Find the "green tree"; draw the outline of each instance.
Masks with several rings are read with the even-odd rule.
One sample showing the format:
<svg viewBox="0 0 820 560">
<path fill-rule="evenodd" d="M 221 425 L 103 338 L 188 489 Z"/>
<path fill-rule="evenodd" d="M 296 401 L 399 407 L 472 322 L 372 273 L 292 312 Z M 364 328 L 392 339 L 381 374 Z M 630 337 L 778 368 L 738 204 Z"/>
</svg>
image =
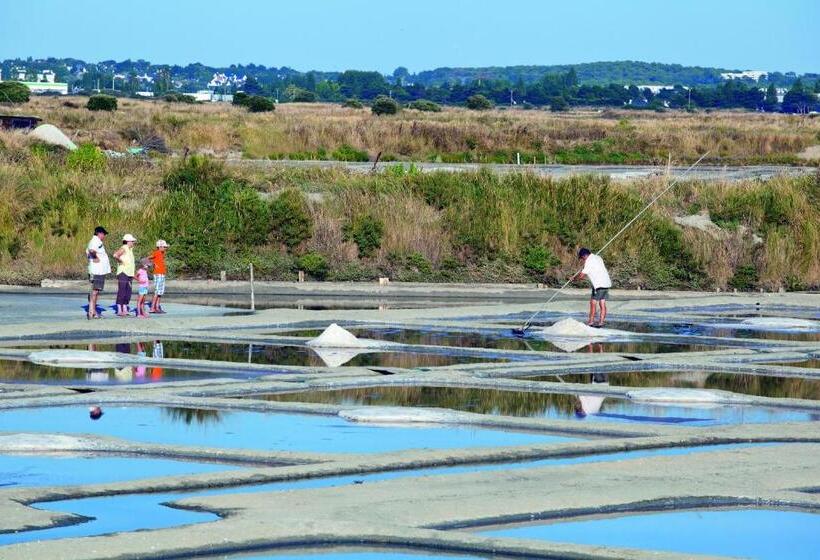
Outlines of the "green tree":
<svg viewBox="0 0 820 560">
<path fill-rule="evenodd" d="M 400 108 L 398 103 L 394 100 L 386 96 L 380 95 L 374 101 L 371 108 L 372 112 L 376 115 L 395 114 L 399 112 Z"/>
<path fill-rule="evenodd" d="M 92 111 L 115 111 L 117 108 L 117 99 L 113 96 L 101 94 L 89 96 L 86 108 Z"/>
<path fill-rule="evenodd" d="M 3 82 L 0 82 L 0 103 L 25 103 L 29 101 L 30 95 L 30 90 L 26 85 L 20 82 L 12 81 L 7 81 Z"/>
<path fill-rule="evenodd" d="M 469 97 L 466 101 L 466 105 L 469 109 L 476 110 L 487 110 L 493 108 L 493 102 L 483 95 L 479 94 L 476 94 Z"/>
<path fill-rule="evenodd" d="M 777 92 L 776 88 L 774 84 L 770 84 L 767 89 L 766 94 L 764 100 L 764 107 L 766 111 L 773 111 L 777 108 L 778 104 Z"/>
</svg>

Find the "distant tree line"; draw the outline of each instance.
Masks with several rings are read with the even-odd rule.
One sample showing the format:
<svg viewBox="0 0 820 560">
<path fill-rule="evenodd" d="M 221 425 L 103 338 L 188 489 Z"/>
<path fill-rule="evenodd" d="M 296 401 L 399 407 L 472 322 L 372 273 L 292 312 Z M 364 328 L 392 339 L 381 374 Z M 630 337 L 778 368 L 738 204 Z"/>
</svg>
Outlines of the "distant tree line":
<svg viewBox="0 0 820 560">
<path fill-rule="evenodd" d="M 374 71 L 349 70 L 342 72 L 300 72 L 286 67 L 278 68 L 252 64 L 215 68 L 196 63 L 185 66 L 155 65 L 143 60 L 107 61 L 89 65 L 75 59 L 18 60 L 0 62 L 6 77 L 12 68 L 25 66 L 28 70 L 53 67 L 59 79 L 67 80 L 75 87 L 89 92 L 98 88 L 130 94 L 147 87 L 138 76 L 151 75 L 150 87 L 155 94 L 165 96 L 171 92 L 192 92 L 203 88 L 216 72 L 247 78 L 241 86 L 230 85 L 223 88 L 225 93 L 235 93 L 239 89 L 250 96 L 273 99 L 279 102 L 329 102 L 374 101 L 382 95 L 405 105 L 416 103 L 414 108 L 433 107 L 415 102 L 465 106 L 480 95 L 494 105 L 546 106 L 559 111 L 575 106 L 621 107 L 656 109 L 671 108 L 741 108 L 751 110 L 803 113 L 818 109 L 816 93 L 820 93 L 820 75 L 806 74 L 802 79 L 790 74 L 772 73 L 763 81 L 720 79 L 721 69 L 625 61 L 580 64 L 576 66 L 521 66 L 490 68 L 442 68 L 413 75 L 405 67 L 399 67 L 389 77 Z M 786 83 L 791 85 L 781 105 L 776 88 Z M 644 85 L 677 84 L 672 88 L 654 92 Z"/>
</svg>

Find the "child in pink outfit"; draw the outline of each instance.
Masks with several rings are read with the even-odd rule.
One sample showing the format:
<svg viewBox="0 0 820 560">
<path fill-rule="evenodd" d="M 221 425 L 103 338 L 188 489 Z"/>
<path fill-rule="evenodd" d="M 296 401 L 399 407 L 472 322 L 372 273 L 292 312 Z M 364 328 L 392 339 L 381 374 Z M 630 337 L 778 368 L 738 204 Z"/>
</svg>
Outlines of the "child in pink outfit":
<svg viewBox="0 0 820 560">
<path fill-rule="evenodd" d="M 146 300 L 150 284 L 147 269 L 150 263 L 149 259 L 141 259 L 139 267 L 135 275 L 138 285 L 138 299 L 136 311 L 136 317 L 144 319 L 149 317 L 145 310 Z"/>
</svg>

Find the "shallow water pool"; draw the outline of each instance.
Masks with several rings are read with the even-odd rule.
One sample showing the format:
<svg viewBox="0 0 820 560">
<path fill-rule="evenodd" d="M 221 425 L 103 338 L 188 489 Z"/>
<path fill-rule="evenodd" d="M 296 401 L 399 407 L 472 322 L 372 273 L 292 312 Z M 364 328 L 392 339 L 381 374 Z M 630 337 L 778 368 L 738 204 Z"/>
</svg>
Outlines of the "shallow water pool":
<svg viewBox="0 0 820 560">
<path fill-rule="evenodd" d="M 0 544 L 59 538 L 97 535 L 120 531 L 131 531 L 139 529 L 166 527 L 211 521 L 213 516 L 203 512 L 173 509 L 161 504 L 196 496 L 283 491 L 303 489 L 364 484 L 399 478 L 460 474 L 474 472 L 518 469 L 643 458 L 720 451 L 755 446 L 750 444 L 731 444 L 685 448 L 669 448 L 589 455 L 514 463 L 495 463 L 480 465 L 467 465 L 314 478 L 175 494 L 134 494 L 39 503 L 34 506 L 41 509 L 80 514 L 93 519 L 77 525 L 12 534 L 0 535 Z M 756 446 L 767 446 L 771 444 L 756 444 Z"/>
<path fill-rule="evenodd" d="M 254 395 L 246 398 L 262 399 L 274 401 L 305 402 L 347 405 L 368 405 L 422 407 L 437 407 L 485 414 L 588 421 L 685 424 L 696 425 L 811 421 L 820 420 L 820 415 L 802 411 L 737 405 L 713 405 L 709 406 L 686 404 L 665 405 L 636 402 L 623 398 L 565 393 L 549 393 L 454 387 L 417 387 L 383 386 L 370 388 Z"/>
<path fill-rule="evenodd" d="M 7 410 L 0 413 L 0 426 L 9 431 L 88 433 L 119 437 L 128 440 L 180 445 L 335 453 L 373 453 L 415 448 L 430 448 L 441 449 L 576 441 L 576 438 L 538 434 L 530 432 L 515 432 L 451 425 L 415 427 L 392 426 L 384 427 L 363 423 L 349 422 L 335 415 L 318 415 L 162 407 L 136 407 L 106 406 L 101 420 L 91 421 L 86 407 L 65 406 Z"/>
<path fill-rule="evenodd" d="M 582 544 L 634 548 L 694 554 L 703 554 L 752 558 L 760 560 L 801 559 L 813 560 L 820 557 L 820 514 L 791 511 L 741 509 L 737 510 L 707 510 L 657 513 L 578 521 L 559 522 L 481 531 L 486 536 L 544 540 Z"/>
<path fill-rule="evenodd" d="M 234 470 L 242 467 L 234 465 L 139 457 L 115 457 L 95 455 L 73 456 L 37 455 L 32 454 L 16 455 L 5 455 L 0 455 L 0 488 L 63 485 L 77 485 L 101 483 L 167 476 Z"/>
<path fill-rule="evenodd" d="M 527 381 L 567 382 L 572 383 L 600 383 L 606 379 L 611 386 L 693 388 L 723 390 L 741 394 L 777 398 L 791 398 L 820 400 L 820 380 L 731 373 L 693 371 L 677 372 L 633 371 L 631 372 L 614 372 L 606 374 L 569 374 L 528 377 Z"/>
</svg>

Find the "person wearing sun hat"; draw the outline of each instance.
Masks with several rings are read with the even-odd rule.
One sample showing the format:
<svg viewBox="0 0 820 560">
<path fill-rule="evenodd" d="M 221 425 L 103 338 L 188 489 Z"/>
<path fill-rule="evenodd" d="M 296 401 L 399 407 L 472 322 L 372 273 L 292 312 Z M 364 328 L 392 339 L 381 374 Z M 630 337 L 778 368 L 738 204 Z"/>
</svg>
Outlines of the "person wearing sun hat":
<svg viewBox="0 0 820 560">
<path fill-rule="evenodd" d="M 160 306 L 160 301 L 165 291 L 165 281 L 167 270 L 165 260 L 165 254 L 169 244 L 163 239 L 159 239 L 156 243 L 156 248 L 149 258 L 153 264 L 154 294 L 149 311 L 151 313 L 165 313 L 164 309 Z"/>
<path fill-rule="evenodd" d="M 121 317 L 127 317 L 132 290 L 131 283 L 135 274 L 135 260 L 133 248 L 137 240 L 132 234 L 128 233 L 122 237 L 122 246 L 112 255 L 118 263 L 116 274 L 118 282 L 118 288 L 116 301 L 117 307 L 117 315 Z"/>
</svg>

